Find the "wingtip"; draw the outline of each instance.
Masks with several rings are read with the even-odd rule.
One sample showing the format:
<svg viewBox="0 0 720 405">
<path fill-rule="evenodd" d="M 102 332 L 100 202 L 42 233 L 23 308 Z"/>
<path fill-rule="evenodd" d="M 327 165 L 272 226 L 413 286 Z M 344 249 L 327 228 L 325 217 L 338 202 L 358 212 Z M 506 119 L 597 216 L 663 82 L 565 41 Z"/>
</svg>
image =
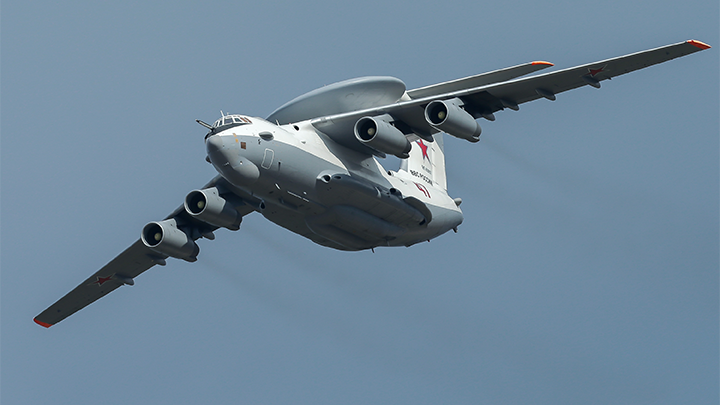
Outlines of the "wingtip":
<svg viewBox="0 0 720 405">
<path fill-rule="evenodd" d="M 541 65 L 550 66 L 554 66 L 554 64 L 546 61 L 535 61 L 531 62 L 531 65 Z"/>
<path fill-rule="evenodd" d="M 41 326 L 46 327 L 44 328 L 48 328 L 53 325 L 51 324 L 37 320 L 37 318 L 33 318 L 34 322 Z"/>
<path fill-rule="evenodd" d="M 700 41 L 694 40 L 688 40 L 686 42 L 702 50 L 708 49 L 712 47 Z"/>
</svg>

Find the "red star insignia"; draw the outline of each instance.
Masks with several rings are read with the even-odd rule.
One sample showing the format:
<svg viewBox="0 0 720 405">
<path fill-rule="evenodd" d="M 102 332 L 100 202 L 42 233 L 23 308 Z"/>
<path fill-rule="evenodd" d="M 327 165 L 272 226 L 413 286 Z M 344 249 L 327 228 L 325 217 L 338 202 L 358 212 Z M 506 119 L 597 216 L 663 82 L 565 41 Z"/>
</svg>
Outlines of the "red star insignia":
<svg viewBox="0 0 720 405">
<path fill-rule="evenodd" d="M 107 277 L 103 277 L 97 276 L 96 278 L 98 279 L 94 282 L 90 284 L 97 284 L 98 286 L 102 286 L 105 282 L 110 281 L 113 277 L 113 275 Z"/>
<path fill-rule="evenodd" d="M 423 158 L 424 159 L 428 159 L 429 161 L 429 157 L 427 152 L 428 146 L 424 144 L 425 143 L 421 140 L 418 140 L 417 143 L 420 147 L 422 152 Z"/>
<path fill-rule="evenodd" d="M 602 72 L 603 72 L 606 66 L 604 66 L 598 69 L 594 69 L 588 68 L 588 70 L 591 76 L 593 76 L 593 77 Z"/>
</svg>

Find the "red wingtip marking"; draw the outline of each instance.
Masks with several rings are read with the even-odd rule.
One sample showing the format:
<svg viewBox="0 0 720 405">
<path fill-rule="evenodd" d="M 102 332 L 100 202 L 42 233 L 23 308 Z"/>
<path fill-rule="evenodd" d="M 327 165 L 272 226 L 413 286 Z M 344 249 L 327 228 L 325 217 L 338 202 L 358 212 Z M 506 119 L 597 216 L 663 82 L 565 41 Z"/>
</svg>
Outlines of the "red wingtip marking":
<svg viewBox="0 0 720 405">
<path fill-rule="evenodd" d="M 703 50 L 711 48 L 712 47 L 700 41 L 694 40 L 689 40 L 686 42 L 694 46 Z"/>
<path fill-rule="evenodd" d="M 51 324 L 40 321 L 35 318 L 34 317 L 34 322 L 46 328 L 48 328 L 53 325 Z"/>
<path fill-rule="evenodd" d="M 530 64 L 533 65 L 541 65 L 554 66 L 554 64 L 549 62 L 543 61 L 534 61 Z"/>
</svg>

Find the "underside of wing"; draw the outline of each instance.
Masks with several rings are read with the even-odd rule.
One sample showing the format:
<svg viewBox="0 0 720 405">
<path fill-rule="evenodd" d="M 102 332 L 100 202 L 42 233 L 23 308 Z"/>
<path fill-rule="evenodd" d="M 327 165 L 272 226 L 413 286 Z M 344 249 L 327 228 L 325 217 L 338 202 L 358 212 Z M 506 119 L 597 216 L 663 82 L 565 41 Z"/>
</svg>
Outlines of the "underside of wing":
<svg viewBox="0 0 720 405">
<path fill-rule="evenodd" d="M 164 265 L 167 258 L 172 256 L 190 261 L 196 260 L 197 248 L 194 242 L 201 237 L 214 238 L 213 232 L 221 226 L 236 229 L 241 217 L 255 210 L 252 206 L 235 197 L 231 203 L 222 208 L 233 213 L 233 220 L 224 224 L 220 223 L 225 217 L 211 216 L 211 217 L 191 215 L 184 204 L 173 211 L 165 220 L 148 224 L 143 230 L 143 236 L 111 261 L 33 319 L 40 326 L 50 327 L 123 285 L 133 285 L 136 277 L 157 264 Z M 200 190 L 193 191 L 189 195 L 198 195 L 204 192 L 211 196 L 215 195 L 215 201 L 222 200 L 223 193 L 234 195 L 230 190 L 232 186 L 219 176 L 208 183 Z M 195 246 L 187 256 L 183 256 L 183 246 L 177 247 L 177 239 L 164 238 L 171 230 L 181 237 L 185 246 Z M 157 238 L 157 244 L 150 247 L 143 239 L 149 239 L 156 234 L 162 235 Z M 203 206 L 210 206 L 209 200 L 203 200 Z M 148 237 L 148 228 L 152 231 Z M 162 228 L 169 224 L 169 229 Z M 149 241 L 154 244 L 154 240 Z"/>
<path fill-rule="evenodd" d="M 166 256 L 155 252 L 146 247 L 141 241 L 137 240 L 130 247 L 51 306 L 34 318 L 35 322 L 45 327 L 50 327 L 119 287 L 125 285 L 133 285 L 136 277 L 156 264 L 164 263 Z"/>
<path fill-rule="evenodd" d="M 285 104 L 268 116 L 267 120 L 281 125 L 340 114 L 352 114 L 359 111 L 392 105 L 404 101 L 443 95 L 452 92 L 509 80 L 553 66 L 550 62 L 537 61 L 498 70 L 406 91 L 405 85 L 401 80 L 391 77 L 363 77 L 344 81 L 325 86 L 302 95 Z M 353 136 L 353 127 L 355 122 L 344 120 L 329 123 L 325 122 L 315 126 L 325 132 L 337 143 L 360 152 L 384 156 L 385 152 L 358 142 Z M 437 132 L 421 122 L 416 126 L 402 126 L 403 121 L 397 121 L 400 129 L 406 135 L 415 134 L 431 142 L 433 133 Z"/>
<path fill-rule="evenodd" d="M 599 88 L 602 81 L 621 75 L 709 48 L 705 43 L 693 40 L 561 70 L 528 77 L 499 82 L 493 80 L 529 69 L 534 65 L 517 67 L 408 91 L 413 97 L 404 97 L 396 103 L 311 119 L 312 125 L 339 143 L 357 150 L 374 149 L 376 154 L 389 153 L 398 154 L 382 148 L 389 144 L 400 144 L 400 134 L 408 137 L 417 136 L 432 143 L 432 134 L 440 131 L 474 142 L 478 141 L 480 129 L 475 120 L 481 118 L 495 120 L 494 112 L 506 109 L 518 110 L 520 104 L 541 98 L 555 100 L 558 93 L 584 86 Z M 368 122 L 369 117 L 375 122 L 383 121 L 371 128 L 378 134 L 366 142 L 356 140 L 358 124 Z M 386 137 L 375 142 L 376 148 L 371 142 L 382 136 Z M 540 67 L 547 67 L 544 62 L 540 62 Z M 493 83 L 475 86 L 489 81 Z"/>
<path fill-rule="evenodd" d="M 556 94 L 584 86 L 600 88 L 600 82 L 615 77 L 693 53 L 709 47 L 698 41 L 691 40 L 676 44 L 605 60 L 513 81 L 486 86 L 475 91 L 466 91 L 453 95 L 463 99 L 466 103 L 466 110 L 476 115 L 491 113 L 506 108 L 516 109 L 519 104 L 542 98 L 556 100 Z"/>
</svg>

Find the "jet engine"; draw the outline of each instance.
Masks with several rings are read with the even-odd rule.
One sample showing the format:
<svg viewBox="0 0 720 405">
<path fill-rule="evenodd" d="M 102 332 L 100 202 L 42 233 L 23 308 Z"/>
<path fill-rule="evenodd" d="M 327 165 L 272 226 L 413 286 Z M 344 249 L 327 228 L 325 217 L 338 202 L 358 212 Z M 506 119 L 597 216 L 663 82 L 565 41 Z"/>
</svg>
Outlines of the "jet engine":
<svg viewBox="0 0 720 405">
<path fill-rule="evenodd" d="M 411 147 L 410 143 L 402 132 L 380 117 L 363 117 L 358 120 L 354 127 L 354 132 L 357 139 L 362 143 L 379 151 L 386 153 L 391 154 L 403 159 L 407 158 Z"/>
<path fill-rule="evenodd" d="M 199 248 L 195 242 L 183 231 L 178 228 L 176 220 L 172 218 L 163 221 L 155 222 L 151 222 L 144 226 L 141 235 L 141 239 L 144 245 L 157 252 L 176 258 L 192 262 L 196 261 L 199 252 Z"/>
<path fill-rule="evenodd" d="M 463 102 L 457 98 L 447 100 L 435 100 L 428 104 L 425 109 L 425 118 L 428 123 L 437 129 L 459 138 L 465 139 L 471 142 L 478 142 L 481 132 L 481 128 L 473 116 L 461 108 Z"/>
<path fill-rule="evenodd" d="M 224 227 L 231 230 L 238 230 L 241 222 L 242 218 L 230 202 L 220 196 L 219 190 L 215 187 L 205 189 L 192 191 L 186 196 L 184 204 L 185 210 L 192 216 L 204 222 L 220 227 Z"/>
</svg>

